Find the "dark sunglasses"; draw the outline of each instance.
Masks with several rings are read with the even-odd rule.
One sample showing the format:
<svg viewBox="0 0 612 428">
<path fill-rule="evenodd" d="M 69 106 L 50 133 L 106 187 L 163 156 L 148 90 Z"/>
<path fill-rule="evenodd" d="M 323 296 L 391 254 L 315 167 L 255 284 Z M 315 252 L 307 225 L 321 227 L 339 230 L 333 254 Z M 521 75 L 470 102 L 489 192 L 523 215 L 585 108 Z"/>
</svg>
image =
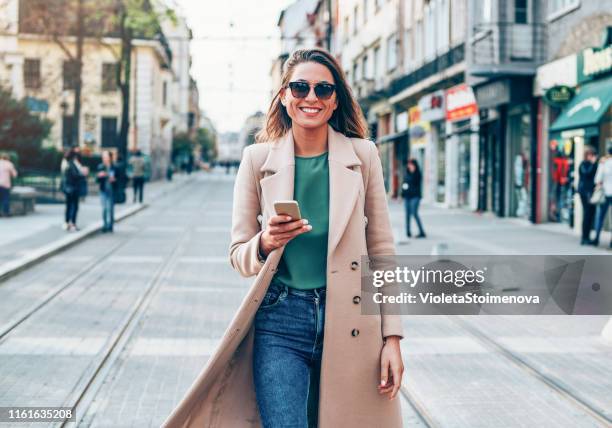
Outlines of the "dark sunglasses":
<svg viewBox="0 0 612 428">
<path fill-rule="evenodd" d="M 296 81 L 288 83 L 288 85 L 294 98 L 306 98 L 309 94 L 311 85 L 307 82 Z M 314 85 L 314 90 L 315 94 L 318 98 L 322 100 L 326 100 L 331 97 L 335 90 L 335 85 L 327 83 L 318 83 Z"/>
</svg>

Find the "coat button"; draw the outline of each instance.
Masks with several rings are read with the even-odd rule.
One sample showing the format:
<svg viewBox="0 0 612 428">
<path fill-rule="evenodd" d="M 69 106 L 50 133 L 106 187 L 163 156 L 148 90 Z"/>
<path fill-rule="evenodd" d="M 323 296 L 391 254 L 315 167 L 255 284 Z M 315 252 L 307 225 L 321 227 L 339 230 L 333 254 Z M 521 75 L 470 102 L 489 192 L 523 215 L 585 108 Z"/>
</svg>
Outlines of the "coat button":
<svg viewBox="0 0 612 428">
<path fill-rule="evenodd" d="M 354 296 L 353 299 L 353 303 L 355 304 L 359 304 L 360 300 L 360 296 Z"/>
<path fill-rule="evenodd" d="M 352 270 L 356 270 L 358 268 L 359 264 L 357 261 L 353 261 L 351 264 L 351 268 Z"/>
<path fill-rule="evenodd" d="M 358 336 L 359 335 L 359 331 L 358 329 L 354 329 L 351 331 L 351 335 L 354 337 Z"/>
</svg>

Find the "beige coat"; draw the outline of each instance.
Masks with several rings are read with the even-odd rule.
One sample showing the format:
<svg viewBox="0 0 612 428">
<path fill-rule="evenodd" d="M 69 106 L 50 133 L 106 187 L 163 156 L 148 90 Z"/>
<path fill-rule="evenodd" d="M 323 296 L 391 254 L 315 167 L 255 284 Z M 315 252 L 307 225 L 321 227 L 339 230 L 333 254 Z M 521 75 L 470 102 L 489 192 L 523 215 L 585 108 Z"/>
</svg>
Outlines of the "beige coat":
<svg viewBox="0 0 612 428">
<path fill-rule="evenodd" d="M 330 197 L 326 306 L 320 387 L 319 428 L 360 427 L 380 427 L 393 428 L 402 426 L 399 398 L 392 400 L 378 393 L 377 386 L 380 381 L 380 354 L 384 337 L 392 335 L 404 336 L 399 315 L 370 315 L 361 315 L 361 303 L 353 297 L 361 295 L 361 255 L 395 254 L 380 160 L 375 144 L 368 140 L 347 137 L 328 126 Z M 257 276 L 225 333 L 217 349 L 184 397 L 164 423 L 167 428 L 189 427 L 236 428 L 261 426 L 252 376 L 253 319 L 279 263 L 284 247 L 271 251 L 264 264 L 258 260 L 257 254 L 260 236 L 274 212 L 273 204 L 275 200 L 293 199 L 294 173 L 294 144 L 291 131 L 277 141 L 252 145 L 245 148 L 234 187 L 230 258 L 232 266 L 244 276 Z"/>
</svg>

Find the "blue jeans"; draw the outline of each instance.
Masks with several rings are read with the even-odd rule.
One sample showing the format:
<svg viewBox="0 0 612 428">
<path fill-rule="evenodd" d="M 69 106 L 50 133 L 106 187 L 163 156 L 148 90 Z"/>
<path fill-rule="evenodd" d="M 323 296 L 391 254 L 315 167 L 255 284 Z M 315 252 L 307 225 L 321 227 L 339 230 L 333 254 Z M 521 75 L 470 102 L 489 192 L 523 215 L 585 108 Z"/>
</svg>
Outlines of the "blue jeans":
<svg viewBox="0 0 612 428">
<path fill-rule="evenodd" d="M 418 211 L 419 205 L 421 198 L 419 197 L 410 197 L 404 199 L 405 206 L 406 220 L 406 235 L 411 237 L 411 226 L 410 224 L 412 215 L 415 218 L 420 234 L 424 235 L 424 231 Z"/>
<path fill-rule="evenodd" d="M 605 218 L 608 212 L 609 207 L 612 206 L 612 196 L 606 196 L 604 201 L 597 207 L 598 213 L 596 225 L 596 235 L 595 242 L 599 242 L 600 235 L 605 221 Z"/>
<path fill-rule="evenodd" d="M 2 186 L 0 186 L 0 212 L 5 215 L 8 215 L 10 211 L 10 188 L 6 188 Z"/>
<path fill-rule="evenodd" d="M 290 427 L 304 428 L 317 426 L 319 382 L 324 330 L 325 302 L 325 287 L 309 290 L 302 290 L 289 287 L 273 280 L 255 316 L 254 325 L 253 372 L 256 397 L 263 428 Z"/>
<path fill-rule="evenodd" d="M 114 200 L 113 193 L 111 192 L 100 191 L 100 195 L 102 207 L 102 215 L 104 224 L 103 229 L 112 231 L 114 223 Z"/>
</svg>

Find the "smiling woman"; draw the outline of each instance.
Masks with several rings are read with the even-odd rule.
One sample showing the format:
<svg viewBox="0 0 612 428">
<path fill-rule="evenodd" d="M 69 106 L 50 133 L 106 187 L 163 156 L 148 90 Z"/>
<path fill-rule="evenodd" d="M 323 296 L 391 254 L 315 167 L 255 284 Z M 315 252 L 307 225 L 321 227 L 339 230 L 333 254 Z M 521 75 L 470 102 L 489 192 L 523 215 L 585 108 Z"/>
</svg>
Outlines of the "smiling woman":
<svg viewBox="0 0 612 428">
<path fill-rule="evenodd" d="M 164 424 L 165 428 L 206 426 L 211 427 L 365 427 L 380 426 L 395 428 L 402 427 L 400 402 L 397 398 L 403 375 L 403 366 L 399 342 L 403 335 L 401 319 L 381 303 L 379 316 L 361 314 L 361 273 L 359 260 L 365 255 L 395 255 L 380 159 L 374 143 L 366 139 L 367 128 L 362 112 L 353 97 L 339 65 L 333 56 L 321 48 L 295 51 L 285 65 L 280 87 L 270 106 L 265 127 L 257 136 L 258 143 L 245 147 L 234 187 L 231 242 L 229 250 L 231 266 L 244 276 L 257 276 L 215 352 L 187 395 Z M 302 218 L 296 220 L 275 211 L 275 201 L 296 200 Z"/>
</svg>

